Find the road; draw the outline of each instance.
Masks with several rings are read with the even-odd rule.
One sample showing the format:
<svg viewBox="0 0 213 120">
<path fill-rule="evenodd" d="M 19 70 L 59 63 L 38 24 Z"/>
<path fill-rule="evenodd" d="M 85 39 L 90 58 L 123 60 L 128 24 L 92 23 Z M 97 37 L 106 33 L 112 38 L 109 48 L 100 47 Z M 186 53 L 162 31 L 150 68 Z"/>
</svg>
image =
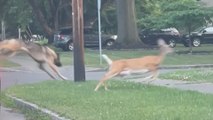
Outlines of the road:
<svg viewBox="0 0 213 120">
<path fill-rule="evenodd" d="M 1 90 L 3 90 L 11 86 L 21 84 L 27 84 L 40 82 L 46 80 L 51 80 L 51 79 L 46 73 L 42 71 L 37 67 L 37 63 L 29 57 L 27 56 L 17 56 L 10 59 L 11 61 L 17 63 L 21 65 L 21 67 L 13 68 L 2 69 L 1 72 Z M 104 71 L 89 72 L 94 68 L 86 68 L 86 79 L 89 80 L 98 80 L 104 73 Z M 73 74 L 74 74 L 73 70 L 73 66 L 69 65 L 71 66 L 64 66 L 60 68 L 59 69 L 60 72 L 70 80 L 73 80 L 74 78 Z M 59 80 L 61 79 L 59 78 L 58 78 Z M 46 67 L 48 68 L 47 65 Z"/>
</svg>

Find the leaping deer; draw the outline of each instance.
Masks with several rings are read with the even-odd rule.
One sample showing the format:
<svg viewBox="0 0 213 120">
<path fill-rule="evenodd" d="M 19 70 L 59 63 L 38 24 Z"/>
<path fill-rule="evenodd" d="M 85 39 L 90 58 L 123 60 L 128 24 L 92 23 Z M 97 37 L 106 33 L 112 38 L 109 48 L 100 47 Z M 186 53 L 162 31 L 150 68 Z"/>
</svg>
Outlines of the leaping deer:
<svg viewBox="0 0 213 120">
<path fill-rule="evenodd" d="M 140 71 L 147 71 L 152 73 L 151 76 L 150 76 L 146 78 L 156 79 L 158 76 L 158 69 L 160 65 L 164 59 L 167 54 L 173 52 L 173 49 L 168 46 L 165 42 L 165 41 L 161 39 L 157 41 L 160 48 L 160 53 L 159 55 L 151 56 L 146 56 L 141 58 L 125 59 L 117 60 L 113 61 L 106 55 L 102 55 L 102 56 L 110 66 L 108 71 L 99 82 L 94 90 L 97 91 L 101 85 L 104 85 L 106 91 L 107 90 L 108 90 L 107 86 L 105 82 L 111 78 L 115 76 L 120 74 L 122 75 L 129 74 Z"/>
</svg>

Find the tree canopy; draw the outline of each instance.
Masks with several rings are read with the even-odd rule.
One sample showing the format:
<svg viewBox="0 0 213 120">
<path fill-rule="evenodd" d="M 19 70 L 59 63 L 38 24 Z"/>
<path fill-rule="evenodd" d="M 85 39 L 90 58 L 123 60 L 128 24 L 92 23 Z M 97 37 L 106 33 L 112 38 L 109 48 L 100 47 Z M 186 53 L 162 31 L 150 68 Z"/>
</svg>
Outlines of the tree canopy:
<svg viewBox="0 0 213 120">
<path fill-rule="evenodd" d="M 53 35 L 58 28 L 65 26 L 71 25 L 72 21 L 71 6 L 71 0 L 0 0 L 0 8 L 1 12 L 0 15 L 0 19 L 6 22 L 7 31 L 12 32 L 17 31 L 18 26 L 24 30 L 28 25 L 35 34 L 41 34 L 49 38 L 50 42 L 53 40 Z M 157 28 L 155 29 L 170 27 L 175 27 L 179 30 L 183 32 L 189 32 L 198 26 L 204 25 L 211 20 L 213 11 L 211 7 L 205 7 L 196 0 L 180 0 L 176 1 L 172 0 L 135 0 L 135 20 L 139 29 L 148 29 Z M 102 20 L 102 30 L 108 33 L 112 33 L 117 34 L 117 29 L 118 24 L 117 17 L 117 8 L 115 0 L 102 0 L 101 18 Z M 92 26 L 97 30 L 97 1 L 91 0 L 84 0 L 84 21 L 86 26 Z"/>
<path fill-rule="evenodd" d="M 211 20 L 208 18 L 211 18 L 213 14 L 212 8 L 206 7 L 202 5 L 194 0 L 183 0 L 175 1 L 169 0 L 164 0 L 163 2 L 158 1 L 158 2 L 152 4 L 155 4 L 151 6 L 159 6 L 154 9 L 153 8 L 153 12 L 146 14 L 148 13 L 143 13 L 146 15 L 140 18 L 138 23 L 141 28 L 157 28 L 174 27 L 178 28 L 180 31 L 184 32 L 188 32 L 194 29 L 199 26 L 205 25 L 206 23 L 205 19 L 206 20 Z"/>
</svg>

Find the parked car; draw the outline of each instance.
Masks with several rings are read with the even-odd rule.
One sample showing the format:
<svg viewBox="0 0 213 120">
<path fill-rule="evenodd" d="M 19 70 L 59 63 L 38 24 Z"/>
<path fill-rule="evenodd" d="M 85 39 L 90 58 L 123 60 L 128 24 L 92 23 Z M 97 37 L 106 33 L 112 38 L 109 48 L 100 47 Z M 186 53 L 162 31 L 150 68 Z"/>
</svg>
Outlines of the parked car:
<svg viewBox="0 0 213 120">
<path fill-rule="evenodd" d="M 151 29 L 147 30 L 142 30 L 139 32 L 139 36 L 143 43 L 150 45 L 157 45 L 157 41 L 158 39 L 162 39 L 165 40 L 165 41 L 169 46 L 173 48 L 174 47 L 176 46 L 177 42 L 181 41 L 180 40 L 180 35 L 179 31 L 175 28 L 167 28 L 165 29 L 155 30 L 153 29 L 149 30 Z"/>
<path fill-rule="evenodd" d="M 182 39 L 182 41 L 185 47 L 189 47 L 190 43 L 190 39 L 191 41 L 191 45 L 195 47 L 197 47 L 201 45 L 202 44 L 213 44 L 213 27 L 202 27 L 200 28 L 199 28 L 192 32 L 191 32 L 190 36 L 189 34 L 184 35 Z"/>
<path fill-rule="evenodd" d="M 74 48 L 73 43 L 72 28 L 70 27 L 66 27 L 68 28 L 63 28 L 58 31 L 54 36 L 54 42 L 53 44 L 57 47 L 59 47 L 66 51 L 72 51 Z M 85 28 L 84 31 L 84 46 L 87 47 L 94 47 L 99 46 L 99 37 L 98 32 L 97 32 L 90 28 Z M 112 35 L 102 34 L 101 37 L 102 43 L 101 43 L 103 47 L 108 47 L 113 45 L 117 38 L 117 35 Z"/>
</svg>

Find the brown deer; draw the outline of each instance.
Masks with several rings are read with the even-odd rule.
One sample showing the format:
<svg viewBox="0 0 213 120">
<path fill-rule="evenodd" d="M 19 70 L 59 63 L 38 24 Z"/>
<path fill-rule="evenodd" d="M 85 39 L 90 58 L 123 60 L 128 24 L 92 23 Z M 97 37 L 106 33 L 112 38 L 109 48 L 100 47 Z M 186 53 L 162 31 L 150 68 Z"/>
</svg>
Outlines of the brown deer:
<svg viewBox="0 0 213 120">
<path fill-rule="evenodd" d="M 141 58 L 125 59 L 118 60 L 112 61 L 108 56 L 104 55 L 102 55 L 102 56 L 110 66 L 108 71 L 99 82 L 94 90 L 97 91 L 101 85 L 104 85 L 105 89 L 106 90 L 107 90 L 107 86 L 105 82 L 109 79 L 117 75 L 122 75 L 129 74 L 140 71 L 147 72 L 151 72 L 151 76 L 147 77 L 146 79 L 150 78 L 152 79 L 156 79 L 158 76 L 158 69 L 160 65 L 164 59 L 167 54 L 173 52 L 173 49 L 168 46 L 164 41 L 164 40 L 161 39 L 157 41 L 160 48 L 160 53 L 159 55 L 151 56 L 146 56 Z"/>
</svg>

